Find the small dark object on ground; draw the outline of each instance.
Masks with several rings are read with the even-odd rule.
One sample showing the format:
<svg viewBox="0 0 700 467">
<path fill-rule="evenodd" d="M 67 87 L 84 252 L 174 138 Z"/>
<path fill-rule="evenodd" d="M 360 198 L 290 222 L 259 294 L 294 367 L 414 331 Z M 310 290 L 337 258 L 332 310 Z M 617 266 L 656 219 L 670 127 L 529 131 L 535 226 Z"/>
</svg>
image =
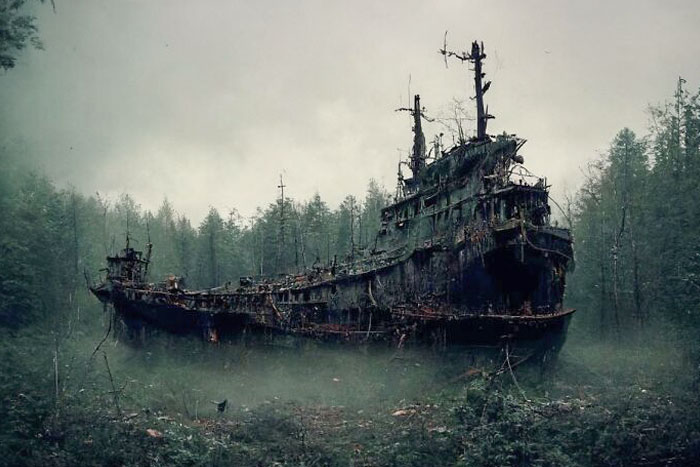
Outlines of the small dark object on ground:
<svg viewBox="0 0 700 467">
<path fill-rule="evenodd" d="M 218 414 L 219 413 L 223 413 L 226 409 L 227 403 L 227 399 L 224 399 L 224 400 L 220 402 L 214 401 L 209 401 L 213 404 L 216 405 Z"/>
</svg>

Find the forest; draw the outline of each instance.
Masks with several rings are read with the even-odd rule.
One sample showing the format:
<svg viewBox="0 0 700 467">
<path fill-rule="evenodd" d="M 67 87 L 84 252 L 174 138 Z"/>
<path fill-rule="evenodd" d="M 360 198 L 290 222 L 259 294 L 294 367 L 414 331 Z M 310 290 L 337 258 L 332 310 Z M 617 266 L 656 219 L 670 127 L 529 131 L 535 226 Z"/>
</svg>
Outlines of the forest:
<svg viewBox="0 0 700 467">
<path fill-rule="evenodd" d="M 546 374 L 527 367 L 496 376 L 466 355 L 418 349 L 340 349 L 311 344 L 258 347 L 241 342 L 217 347 L 191 338 L 156 335 L 136 347 L 110 332 L 110 315 L 88 291 L 108 257 L 129 241 L 138 249 L 154 245 L 149 279 L 157 282 L 171 275 L 182 276 L 187 288 L 209 288 L 246 276 L 284 274 L 354 258 L 373 246 L 382 208 L 394 199 L 391 191 L 370 179 L 363 200 L 348 195 L 338 207 L 331 206 L 318 194 L 307 200 L 295 199 L 293 186 L 250 218 L 211 208 L 200 223 L 194 223 L 166 198 L 154 213 L 126 193 L 114 199 L 59 185 L 27 162 L 26 148 L 4 131 L 0 139 L 0 455 L 6 465 L 607 465 L 696 465 L 700 457 L 700 285 L 700 89 L 680 78 L 669 87 L 667 102 L 648 108 L 649 126 L 645 134 L 611 127 L 608 150 L 570 177 L 583 180 L 579 189 L 559 203 L 558 223 L 572 228 L 575 240 L 575 267 L 567 275 L 566 304 L 577 309 L 567 342 L 554 368 Z M 10 38 L 0 35 L 0 65 L 11 74 L 16 54 L 38 40 L 35 23 L 3 2 L 0 19 L 23 33 Z M 213 402 L 228 399 L 229 410 L 218 413 Z"/>
</svg>

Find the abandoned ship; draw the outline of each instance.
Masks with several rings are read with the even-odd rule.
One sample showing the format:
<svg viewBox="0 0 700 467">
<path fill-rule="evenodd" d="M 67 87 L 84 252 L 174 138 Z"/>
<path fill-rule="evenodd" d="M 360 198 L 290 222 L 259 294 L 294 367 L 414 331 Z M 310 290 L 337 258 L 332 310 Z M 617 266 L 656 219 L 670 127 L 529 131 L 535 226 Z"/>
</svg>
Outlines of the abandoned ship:
<svg viewBox="0 0 700 467">
<path fill-rule="evenodd" d="M 399 346 L 409 342 L 426 342 L 439 345 L 511 342 L 543 342 L 552 348 L 562 344 L 573 309 L 564 309 L 565 273 L 573 262 L 571 231 L 550 224 L 549 187 L 545 179 L 532 176 L 522 165 L 524 159 L 517 153 L 526 141 L 510 134 L 487 135 L 487 123 L 492 117 L 484 107 L 484 94 L 491 84 L 482 82 L 483 44 L 474 42 L 469 53 L 440 52 L 447 58 L 451 56 L 471 65 L 474 75 L 477 128 L 475 137 L 462 139 L 450 150 L 427 151 L 421 122 L 425 115 L 416 94 L 411 112 L 413 119 L 413 147 L 408 164 L 412 175 L 406 179 L 399 174 L 400 191 L 392 204 L 383 208 L 373 249 L 352 262 L 337 264 L 280 277 L 248 278 L 216 288 L 196 291 L 184 289 L 174 276 L 161 283 L 147 282 L 151 244 L 144 254 L 128 246 L 118 254 L 107 258 L 106 277 L 98 284 L 89 287 L 99 300 L 114 307 L 116 314 L 129 330 L 139 332 L 146 326 L 163 329 L 174 333 L 198 333 L 212 341 L 246 333 L 287 334 L 350 342 L 387 341 Z"/>
</svg>

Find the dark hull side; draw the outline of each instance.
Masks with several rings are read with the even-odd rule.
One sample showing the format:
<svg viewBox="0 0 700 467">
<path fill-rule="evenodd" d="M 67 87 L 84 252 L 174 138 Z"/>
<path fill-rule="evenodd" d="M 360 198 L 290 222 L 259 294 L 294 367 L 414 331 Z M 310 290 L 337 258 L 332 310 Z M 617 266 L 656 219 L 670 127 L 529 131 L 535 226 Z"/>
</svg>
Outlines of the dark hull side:
<svg viewBox="0 0 700 467">
<path fill-rule="evenodd" d="M 349 268 L 330 277 L 297 276 L 293 282 L 275 282 L 239 288 L 235 290 L 221 289 L 193 292 L 118 281 L 107 282 L 91 290 L 102 302 L 111 303 L 131 334 L 142 334 L 146 328 L 158 328 L 174 334 L 197 334 L 209 340 L 233 339 L 241 335 L 279 334 L 312 337 L 322 341 L 361 343 L 382 341 L 398 346 L 410 343 L 423 343 L 433 345 L 488 345 L 506 342 L 544 343 L 558 348 L 563 343 L 572 310 L 563 310 L 564 275 L 570 243 L 549 232 L 533 231 L 526 235 L 526 243 L 521 229 L 505 229 L 477 243 L 456 239 L 451 248 L 436 242 L 380 267 L 357 271 Z"/>
<path fill-rule="evenodd" d="M 211 341 L 214 334 L 217 340 L 234 339 L 242 335 L 267 335 L 276 334 L 309 337 L 324 341 L 358 344 L 372 342 L 386 342 L 396 345 L 416 343 L 432 345 L 495 345 L 507 341 L 533 345 L 549 343 L 558 349 L 564 342 L 568 325 L 574 310 L 568 310 L 545 316 L 476 315 L 449 319 L 411 319 L 401 314 L 392 317 L 378 329 L 359 330 L 352 326 L 309 323 L 305 326 L 287 327 L 261 324 L 248 314 L 228 313 L 208 313 L 189 310 L 173 305 L 157 305 L 136 301 L 117 299 L 112 303 L 131 336 L 139 336 L 147 329 L 157 328 L 175 334 L 200 336 Z"/>
</svg>

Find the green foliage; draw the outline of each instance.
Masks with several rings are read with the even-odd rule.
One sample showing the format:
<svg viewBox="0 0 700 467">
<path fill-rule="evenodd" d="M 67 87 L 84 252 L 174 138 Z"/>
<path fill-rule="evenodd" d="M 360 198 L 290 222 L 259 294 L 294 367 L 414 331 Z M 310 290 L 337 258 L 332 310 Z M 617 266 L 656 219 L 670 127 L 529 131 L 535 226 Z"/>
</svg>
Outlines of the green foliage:
<svg viewBox="0 0 700 467">
<path fill-rule="evenodd" d="M 94 359 L 90 357 L 101 332 L 95 325 L 64 340 L 58 351 L 58 386 L 54 377 L 54 341 L 51 326 L 32 326 L 16 332 L 0 331 L 0 456 L 7 465 L 368 465 L 579 466 L 693 465 L 700 454 L 700 415 L 697 410 L 700 375 L 671 344 L 661 345 L 648 338 L 644 346 L 569 342 L 556 371 L 543 379 L 537 366 L 519 366 L 515 375 L 488 376 L 500 365 L 478 351 L 434 355 L 426 349 L 404 349 L 399 355 L 392 349 L 362 350 L 320 346 L 289 352 L 289 348 L 251 347 L 242 344 L 211 346 L 191 338 L 151 338 L 138 349 L 110 339 Z M 219 416 L 209 400 L 228 397 L 228 410 Z M 86 322 L 100 321 L 97 306 L 85 309 Z M 103 354 L 108 356 L 111 373 L 107 372 Z M 464 374 L 466 364 L 478 370 Z"/>
<path fill-rule="evenodd" d="M 55 188 L 47 179 L 34 173 L 23 173 L 13 182 L 17 185 L 12 187 L 9 180 L 5 181 L 10 185 L 2 204 L 4 214 L 0 222 L 0 247 L 2 251 L 0 258 L 0 324 L 14 327 L 28 323 L 40 316 L 47 316 L 50 310 L 57 306 L 61 307 L 70 300 L 69 295 L 75 292 L 75 264 L 76 256 L 75 245 L 70 235 L 75 226 L 72 220 L 73 207 L 78 201 L 75 196 L 65 191 L 58 196 Z"/>
<path fill-rule="evenodd" d="M 0 0 L 0 68 L 7 70 L 14 67 L 17 59 L 17 55 L 29 45 L 39 49 L 44 48 L 38 36 L 38 29 L 36 25 L 34 16 L 26 12 L 26 0 Z"/>
<path fill-rule="evenodd" d="M 588 311 L 577 319 L 590 333 L 601 336 L 619 337 L 633 330 L 669 322 L 686 331 L 688 337 L 696 339 L 700 331 L 700 228 L 700 210 L 697 200 L 697 182 L 700 178 L 700 92 L 691 95 L 682 88 L 683 80 L 679 80 L 674 104 L 650 109 L 653 122 L 650 135 L 641 139 L 627 128 L 619 132 L 605 155 L 589 166 L 587 177 L 575 200 L 574 233 L 576 240 L 577 270 L 570 277 L 569 300 L 575 305 Z"/>
</svg>

